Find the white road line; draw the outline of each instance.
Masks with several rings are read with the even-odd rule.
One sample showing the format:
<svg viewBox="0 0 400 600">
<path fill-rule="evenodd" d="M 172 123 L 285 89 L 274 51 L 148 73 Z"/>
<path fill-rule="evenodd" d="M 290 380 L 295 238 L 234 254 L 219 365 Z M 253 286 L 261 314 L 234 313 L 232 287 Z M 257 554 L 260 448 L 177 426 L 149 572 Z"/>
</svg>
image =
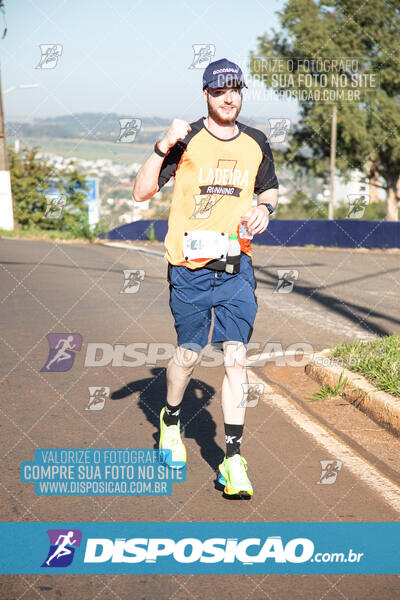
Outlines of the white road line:
<svg viewBox="0 0 400 600">
<path fill-rule="evenodd" d="M 147 254 L 153 255 L 159 257 L 163 258 L 165 253 L 154 250 L 152 250 L 141 247 L 130 245 L 128 245 L 122 242 L 104 242 L 103 245 L 117 248 L 121 248 L 127 250 L 138 251 Z"/>
<path fill-rule="evenodd" d="M 344 466 L 356 477 L 360 479 L 381 496 L 384 501 L 400 514 L 400 488 L 389 479 L 383 475 L 353 450 L 340 441 L 330 432 L 307 415 L 302 412 L 291 402 L 282 395 L 275 392 L 273 388 L 260 378 L 250 369 L 251 382 L 263 384 L 264 388 L 263 401 L 284 413 L 295 425 L 314 438 L 316 442 L 327 450 L 331 456 L 342 461 Z"/>
</svg>

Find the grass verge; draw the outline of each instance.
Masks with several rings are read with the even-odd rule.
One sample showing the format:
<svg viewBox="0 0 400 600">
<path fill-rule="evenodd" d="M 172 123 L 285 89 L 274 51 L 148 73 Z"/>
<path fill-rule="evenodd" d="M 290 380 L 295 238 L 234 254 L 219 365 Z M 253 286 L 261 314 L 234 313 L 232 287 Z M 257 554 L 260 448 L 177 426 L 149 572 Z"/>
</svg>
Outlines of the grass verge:
<svg viewBox="0 0 400 600">
<path fill-rule="evenodd" d="M 345 365 L 349 370 L 357 372 L 366 377 L 375 387 L 400 399 L 400 335 L 394 334 L 390 336 L 378 338 L 374 340 L 365 342 L 361 341 L 350 343 L 343 343 L 332 350 L 332 357 L 343 359 Z"/>
<path fill-rule="evenodd" d="M 319 391 L 312 395 L 307 398 L 309 402 L 313 402 L 319 400 L 325 400 L 332 397 L 341 396 L 347 384 L 347 379 L 343 378 L 343 373 L 341 373 L 338 383 L 334 386 L 326 384 L 322 385 Z"/>
<path fill-rule="evenodd" d="M 66 232 L 51 230 L 39 230 L 34 229 L 20 230 L 8 230 L 0 229 L 0 237 L 7 238 L 29 239 L 56 240 L 56 239 L 65 240 L 72 239 L 76 239 L 71 232 Z"/>
<path fill-rule="evenodd" d="M 0 238 L 7 238 L 24 239 L 49 241 L 61 241 L 90 242 L 94 241 L 97 237 L 97 232 L 90 231 L 89 227 L 85 227 L 79 229 L 67 231 L 49 230 L 45 230 L 37 228 L 21 229 L 8 230 L 0 229 Z"/>
</svg>

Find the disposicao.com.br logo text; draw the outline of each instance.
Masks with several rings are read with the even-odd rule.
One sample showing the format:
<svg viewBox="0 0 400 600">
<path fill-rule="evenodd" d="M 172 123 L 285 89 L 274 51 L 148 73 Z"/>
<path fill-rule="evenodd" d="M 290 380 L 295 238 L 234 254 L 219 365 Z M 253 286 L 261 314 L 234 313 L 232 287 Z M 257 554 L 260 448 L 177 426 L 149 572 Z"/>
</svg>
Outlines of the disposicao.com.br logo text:
<svg viewBox="0 0 400 600">
<path fill-rule="evenodd" d="M 359 562 L 364 553 L 354 552 L 351 548 L 345 552 L 320 552 L 314 553 L 315 547 L 313 541 L 307 538 L 293 538 L 284 544 L 280 536 L 270 536 L 265 539 L 257 538 L 234 539 L 230 538 L 211 538 L 203 540 L 189 537 L 178 540 L 167 538 L 117 538 L 113 540 L 106 538 L 88 538 L 84 558 L 84 563 L 138 563 L 142 562 L 155 563 L 160 559 L 167 557 L 171 558 L 180 563 L 233 563 L 237 561 L 247 564 L 264 563 L 269 559 L 277 563 L 334 562 Z"/>
</svg>

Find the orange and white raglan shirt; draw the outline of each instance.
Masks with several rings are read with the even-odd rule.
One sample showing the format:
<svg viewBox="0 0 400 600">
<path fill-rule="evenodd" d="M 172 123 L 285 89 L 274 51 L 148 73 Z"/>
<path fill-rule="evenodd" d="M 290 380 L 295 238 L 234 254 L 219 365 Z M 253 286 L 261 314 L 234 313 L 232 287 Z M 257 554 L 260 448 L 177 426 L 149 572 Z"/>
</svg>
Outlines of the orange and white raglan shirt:
<svg viewBox="0 0 400 600">
<path fill-rule="evenodd" d="M 171 265 L 183 265 L 191 269 L 204 267 L 211 259 L 185 260 L 183 248 L 183 237 L 185 233 L 200 230 L 222 232 L 228 235 L 238 235 L 241 217 L 251 209 L 253 201 L 253 194 L 259 194 L 271 188 L 278 188 L 272 153 L 265 133 L 236 121 L 239 130 L 236 136 L 227 140 L 216 137 L 205 127 L 203 117 L 191 124 L 191 130 L 183 140 L 178 142 L 172 147 L 162 163 L 158 181 L 159 190 L 174 175 L 175 181 L 165 242 L 166 251 L 165 258 Z M 252 256 L 250 240 L 239 238 L 242 252 Z"/>
</svg>

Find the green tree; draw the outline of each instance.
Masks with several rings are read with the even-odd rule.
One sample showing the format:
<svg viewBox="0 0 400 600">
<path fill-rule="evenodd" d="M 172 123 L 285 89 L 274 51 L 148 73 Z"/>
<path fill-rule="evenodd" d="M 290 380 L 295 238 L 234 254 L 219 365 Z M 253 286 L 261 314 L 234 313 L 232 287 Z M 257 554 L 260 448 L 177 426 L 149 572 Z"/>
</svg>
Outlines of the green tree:
<svg viewBox="0 0 400 600">
<path fill-rule="evenodd" d="M 358 61 L 359 75 L 378 74 L 375 91 L 361 95 L 360 101 L 346 102 L 334 99 L 337 109 L 337 154 L 336 167 L 343 173 L 359 168 L 369 178 L 378 173 L 384 180 L 387 193 L 386 218 L 390 220 L 398 220 L 398 202 L 396 194 L 396 183 L 400 173 L 400 74 L 398 52 L 398 39 L 400 28 L 400 6 L 398 0 L 369 0 L 363 3 L 357 3 L 352 0 L 288 0 L 282 11 L 278 13 L 283 31 L 263 35 L 258 38 L 258 52 L 250 54 L 250 70 L 253 76 L 260 77 L 260 57 L 264 66 L 261 74 L 266 87 L 299 92 L 305 88 L 322 91 L 324 86 L 321 72 L 313 71 L 314 78 L 310 87 L 297 75 L 306 73 L 305 58 L 314 60 L 353 57 Z M 329 163 L 331 131 L 332 105 L 316 101 L 315 94 L 299 100 L 301 117 L 292 137 L 290 147 L 285 153 L 286 159 L 305 166 L 318 175 L 327 176 Z M 294 75 L 293 79 L 281 77 L 273 84 L 270 58 L 280 61 L 278 75 Z M 339 72 L 350 83 L 353 73 L 344 66 Z M 333 73 L 328 73 L 328 89 L 332 82 Z"/>
<path fill-rule="evenodd" d="M 41 229 L 66 231 L 86 226 L 88 220 L 87 209 L 84 204 L 86 184 L 84 175 L 78 172 L 76 168 L 59 170 L 37 156 L 39 148 L 23 148 L 20 155 L 16 153 L 9 147 L 8 153 L 14 208 L 14 218 L 24 228 L 36 227 Z M 57 214 L 57 208 L 61 208 L 59 217 L 51 219 L 51 214 Z M 50 189 L 54 200 L 54 205 L 48 197 Z"/>
</svg>

